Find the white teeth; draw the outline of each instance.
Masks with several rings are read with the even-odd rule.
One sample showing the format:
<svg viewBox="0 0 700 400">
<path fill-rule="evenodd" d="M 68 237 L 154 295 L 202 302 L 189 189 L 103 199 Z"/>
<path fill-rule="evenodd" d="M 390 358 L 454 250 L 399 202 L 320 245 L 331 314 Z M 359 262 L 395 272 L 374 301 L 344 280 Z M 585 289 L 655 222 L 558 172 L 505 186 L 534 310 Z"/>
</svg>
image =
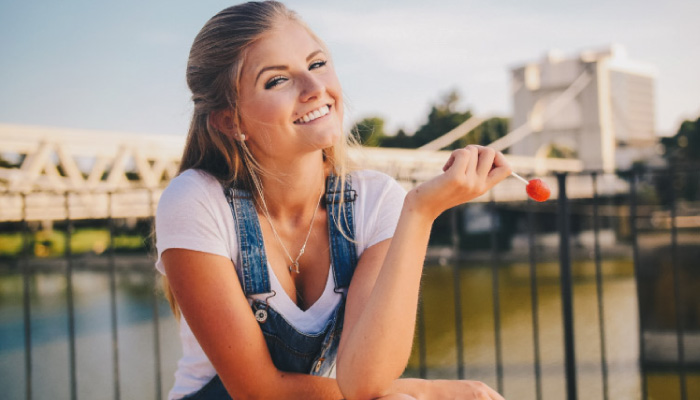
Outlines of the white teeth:
<svg viewBox="0 0 700 400">
<path fill-rule="evenodd" d="M 327 115 L 330 111 L 329 106 L 325 105 L 318 109 L 310 112 L 308 113 L 294 122 L 299 123 L 306 123 L 314 120 L 322 116 Z"/>
</svg>

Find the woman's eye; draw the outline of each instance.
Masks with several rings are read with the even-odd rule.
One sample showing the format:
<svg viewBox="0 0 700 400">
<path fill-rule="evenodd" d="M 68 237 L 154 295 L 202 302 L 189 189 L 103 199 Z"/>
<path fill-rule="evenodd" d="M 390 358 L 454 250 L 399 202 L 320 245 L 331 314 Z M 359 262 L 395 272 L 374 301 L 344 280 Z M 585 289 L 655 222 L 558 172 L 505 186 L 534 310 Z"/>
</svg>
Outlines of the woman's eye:
<svg viewBox="0 0 700 400">
<path fill-rule="evenodd" d="M 318 61 L 314 61 L 309 67 L 310 70 L 320 68 L 326 65 L 328 61 L 324 61 L 320 60 Z"/>
<path fill-rule="evenodd" d="M 287 78 L 282 76 L 276 76 L 268 80 L 265 84 L 265 89 L 270 89 L 276 86 L 277 86 L 287 80 Z"/>
</svg>

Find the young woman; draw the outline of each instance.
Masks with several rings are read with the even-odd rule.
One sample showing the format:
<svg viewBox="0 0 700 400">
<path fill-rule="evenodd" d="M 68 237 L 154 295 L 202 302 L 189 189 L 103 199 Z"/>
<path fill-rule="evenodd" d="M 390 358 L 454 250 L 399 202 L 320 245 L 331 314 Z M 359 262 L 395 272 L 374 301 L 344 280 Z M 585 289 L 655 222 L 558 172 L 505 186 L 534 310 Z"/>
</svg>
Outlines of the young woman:
<svg viewBox="0 0 700 400">
<path fill-rule="evenodd" d="M 194 103 L 194 113 L 178 178 L 173 179 L 160 200 L 156 220 L 158 268 L 165 276 L 166 292 L 179 319 L 183 353 L 169 398 L 208 399 L 298 399 L 451 398 L 503 400 L 501 396 L 481 382 L 399 379 L 410 355 L 422 268 L 432 222 L 442 211 L 477 197 L 509 175 L 510 170 L 501 153 L 475 145 L 453 152 L 442 174 L 406 193 L 396 182 L 382 173 L 349 169 L 346 154 L 349 138 L 342 133 L 343 95 L 327 48 L 297 16 L 278 2 L 249 2 L 225 9 L 206 23 L 192 45 L 186 76 Z"/>
</svg>

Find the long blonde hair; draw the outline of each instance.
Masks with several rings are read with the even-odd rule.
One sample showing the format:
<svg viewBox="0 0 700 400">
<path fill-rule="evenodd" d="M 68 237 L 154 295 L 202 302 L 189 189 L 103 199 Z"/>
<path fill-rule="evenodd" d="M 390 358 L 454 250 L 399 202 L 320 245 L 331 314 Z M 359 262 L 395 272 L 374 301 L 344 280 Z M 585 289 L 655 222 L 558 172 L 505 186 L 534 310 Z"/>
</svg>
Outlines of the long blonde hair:
<svg viewBox="0 0 700 400">
<path fill-rule="evenodd" d="M 326 46 L 295 13 L 278 1 L 263 1 L 246 3 L 226 8 L 207 21 L 194 40 L 189 55 L 186 76 L 194 105 L 194 109 L 180 166 L 179 173 L 189 169 L 198 169 L 208 172 L 225 186 L 235 182 L 255 194 L 254 181 L 263 171 L 253 158 L 246 146 L 216 128 L 211 121 L 212 112 L 231 109 L 238 122 L 237 105 L 241 71 L 247 49 L 275 26 L 279 21 L 292 20 L 302 25 L 321 46 Z M 338 184 L 342 191 L 345 176 L 349 170 L 348 147 L 356 142 L 352 135 L 345 135 L 333 146 L 323 150 L 324 161 L 331 171 L 341 178 Z M 179 320 L 180 312 L 166 276 L 162 276 L 163 290 L 174 314 Z"/>
</svg>

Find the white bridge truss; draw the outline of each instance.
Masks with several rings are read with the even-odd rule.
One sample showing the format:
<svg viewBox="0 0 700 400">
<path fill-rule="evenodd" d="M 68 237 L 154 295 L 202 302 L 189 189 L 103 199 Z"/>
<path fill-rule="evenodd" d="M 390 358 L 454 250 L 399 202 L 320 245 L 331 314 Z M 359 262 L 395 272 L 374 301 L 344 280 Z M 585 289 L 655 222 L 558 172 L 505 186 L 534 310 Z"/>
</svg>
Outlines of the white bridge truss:
<svg viewBox="0 0 700 400">
<path fill-rule="evenodd" d="M 0 221 L 48 221 L 66 219 L 136 218 L 152 216 L 163 189 L 177 173 L 185 138 L 181 136 L 127 134 L 0 124 L 0 157 L 14 166 L 0 168 Z M 360 167 L 380 170 L 392 176 L 408 188 L 440 173 L 450 153 L 445 151 L 369 148 L 354 150 L 351 156 Z M 548 159 L 508 156 L 508 160 L 516 172 L 543 175 L 553 172 L 578 172 L 582 168 L 579 160 Z M 488 201 L 492 196 L 501 201 L 525 200 L 524 186 L 515 179 L 507 179 L 477 201 Z M 545 177 L 553 189 L 557 186 L 554 177 Z M 590 194 L 570 192 L 569 197 L 583 197 Z"/>
</svg>

